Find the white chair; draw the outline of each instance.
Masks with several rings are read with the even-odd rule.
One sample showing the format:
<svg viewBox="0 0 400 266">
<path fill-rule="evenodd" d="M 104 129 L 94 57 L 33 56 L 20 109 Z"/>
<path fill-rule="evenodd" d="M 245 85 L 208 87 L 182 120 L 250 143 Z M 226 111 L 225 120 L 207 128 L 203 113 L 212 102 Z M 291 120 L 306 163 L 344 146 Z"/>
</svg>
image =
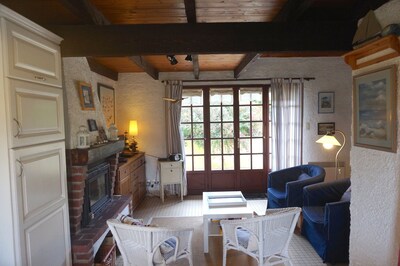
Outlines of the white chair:
<svg viewBox="0 0 400 266">
<path fill-rule="evenodd" d="M 236 220 L 221 220 L 221 224 L 223 233 L 223 266 L 226 265 L 227 250 L 231 249 L 238 250 L 254 258 L 258 261 L 258 265 L 273 265 L 287 262 L 292 266 L 288 253 L 288 247 L 302 208 L 293 207 L 295 208 L 272 209 L 268 209 L 265 215 L 252 218 Z"/>
<path fill-rule="evenodd" d="M 161 227 L 139 226 L 124 224 L 116 219 L 109 219 L 107 223 L 114 237 L 123 258 L 124 266 L 131 266 L 135 265 L 140 266 L 164 265 L 182 258 L 187 258 L 191 266 L 193 265 L 192 250 L 191 242 L 194 229 L 193 228 L 181 229 L 170 229 Z M 173 245 L 168 245 L 172 239 Z"/>
</svg>

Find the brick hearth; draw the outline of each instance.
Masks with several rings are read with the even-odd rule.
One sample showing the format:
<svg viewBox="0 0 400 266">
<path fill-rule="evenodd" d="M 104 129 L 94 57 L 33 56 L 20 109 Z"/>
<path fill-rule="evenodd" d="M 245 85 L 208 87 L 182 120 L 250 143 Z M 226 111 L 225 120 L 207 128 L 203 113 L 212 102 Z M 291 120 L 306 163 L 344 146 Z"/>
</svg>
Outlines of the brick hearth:
<svg viewBox="0 0 400 266">
<path fill-rule="evenodd" d="M 84 200 L 85 187 L 88 169 L 91 165 L 100 162 L 108 162 L 110 166 L 111 196 L 114 192 L 115 177 L 118 165 L 119 152 L 123 149 L 124 141 L 116 141 L 108 144 L 93 148 L 80 150 L 76 149 L 71 150 L 67 150 L 67 180 L 68 186 L 69 208 L 71 237 L 73 265 L 80 266 L 84 266 L 93 265 L 96 251 L 94 245 L 101 241 L 101 237 L 104 237 L 108 229 L 106 222 L 107 219 L 114 218 L 129 205 L 128 210 L 130 209 L 131 197 L 127 196 L 113 196 L 111 202 L 107 203 L 102 212 L 96 215 L 92 221 L 85 227 L 81 228 L 82 215 Z"/>
</svg>

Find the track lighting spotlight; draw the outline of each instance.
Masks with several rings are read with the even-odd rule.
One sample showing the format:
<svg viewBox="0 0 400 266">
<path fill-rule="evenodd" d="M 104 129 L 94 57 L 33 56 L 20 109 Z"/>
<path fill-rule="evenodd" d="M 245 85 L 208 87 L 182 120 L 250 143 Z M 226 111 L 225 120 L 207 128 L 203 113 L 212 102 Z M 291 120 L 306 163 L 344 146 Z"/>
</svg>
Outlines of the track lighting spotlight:
<svg viewBox="0 0 400 266">
<path fill-rule="evenodd" d="M 192 62 L 192 56 L 191 55 L 187 55 L 185 58 L 186 61 Z"/>
<path fill-rule="evenodd" d="M 167 59 L 168 59 L 171 65 L 176 65 L 178 62 L 176 58 L 175 59 L 175 55 L 167 55 Z"/>
</svg>

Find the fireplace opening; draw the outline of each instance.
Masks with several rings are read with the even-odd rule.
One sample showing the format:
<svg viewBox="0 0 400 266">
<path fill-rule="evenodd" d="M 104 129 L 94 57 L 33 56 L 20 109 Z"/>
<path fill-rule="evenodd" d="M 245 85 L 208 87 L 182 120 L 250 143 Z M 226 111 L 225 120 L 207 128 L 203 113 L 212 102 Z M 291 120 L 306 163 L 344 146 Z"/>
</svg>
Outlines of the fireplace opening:
<svg viewBox="0 0 400 266">
<path fill-rule="evenodd" d="M 87 173 L 87 177 L 85 181 L 84 200 L 82 220 L 81 225 L 83 227 L 87 226 L 94 217 L 101 212 L 104 207 L 111 199 L 111 191 L 110 168 L 109 163 L 105 162 L 97 165 L 89 169 Z"/>
</svg>

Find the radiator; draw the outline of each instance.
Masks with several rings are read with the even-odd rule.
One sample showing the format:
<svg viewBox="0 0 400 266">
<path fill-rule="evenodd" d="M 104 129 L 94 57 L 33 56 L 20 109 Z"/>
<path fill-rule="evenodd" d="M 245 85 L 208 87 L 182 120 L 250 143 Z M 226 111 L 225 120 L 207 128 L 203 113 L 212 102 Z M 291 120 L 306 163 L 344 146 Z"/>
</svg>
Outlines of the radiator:
<svg viewBox="0 0 400 266">
<path fill-rule="evenodd" d="M 335 162 L 308 162 L 308 164 L 311 164 L 320 166 L 324 168 L 326 172 L 325 181 L 325 182 L 334 181 L 335 179 Z M 338 179 L 340 178 L 344 178 L 345 176 L 345 164 L 342 160 L 341 163 L 339 160 L 338 165 Z"/>
</svg>

